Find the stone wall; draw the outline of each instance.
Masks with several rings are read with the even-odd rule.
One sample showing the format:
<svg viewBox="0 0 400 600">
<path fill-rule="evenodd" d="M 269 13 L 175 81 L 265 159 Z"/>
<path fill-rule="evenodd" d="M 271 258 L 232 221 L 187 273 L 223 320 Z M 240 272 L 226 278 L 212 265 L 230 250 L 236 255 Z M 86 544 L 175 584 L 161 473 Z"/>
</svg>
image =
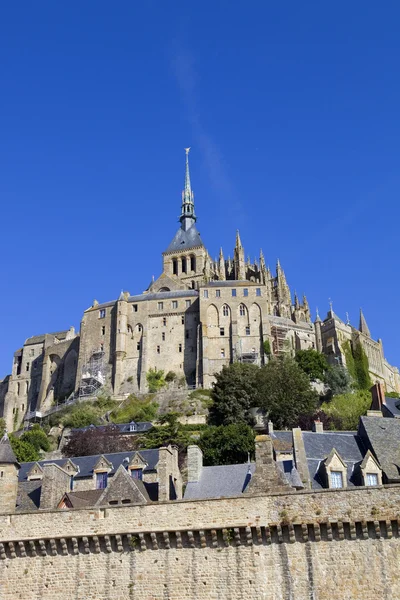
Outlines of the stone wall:
<svg viewBox="0 0 400 600">
<path fill-rule="evenodd" d="M 44 511 L 38 514 L 26 513 L 0 516 L 0 595 L 3 600 L 70 599 L 204 599 L 323 600 L 392 599 L 400 597 L 400 583 L 397 564 L 400 558 L 399 500 L 400 486 L 394 485 L 381 488 L 314 491 L 202 501 L 190 501 L 86 510 Z"/>
</svg>

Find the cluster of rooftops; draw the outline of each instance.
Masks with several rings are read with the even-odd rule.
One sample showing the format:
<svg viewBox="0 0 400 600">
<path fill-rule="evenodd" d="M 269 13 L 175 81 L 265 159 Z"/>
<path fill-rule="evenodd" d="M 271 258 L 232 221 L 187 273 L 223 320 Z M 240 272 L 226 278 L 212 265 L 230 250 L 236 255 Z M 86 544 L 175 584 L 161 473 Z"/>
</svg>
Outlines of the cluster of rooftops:
<svg viewBox="0 0 400 600">
<path fill-rule="evenodd" d="M 18 479 L 15 511 L 35 510 L 42 508 L 79 508 L 97 505 L 156 502 L 161 500 L 198 500 L 226 497 L 235 497 L 252 491 L 269 493 L 307 489 L 321 490 L 400 483 L 400 411 L 396 399 L 375 396 L 371 411 L 360 419 L 357 431 L 324 431 L 322 424 L 316 420 L 313 431 L 303 431 L 298 428 L 288 431 L 275 431 L 270 421 L 267 426 L 268 434 L 256 437 L 256 461 L 232 465 L 204 466 L 201 449 L 195 445 L 189 446 L 187 453 L 187 484 L 183 494 L 183 478 L 178 463 L 178 451 L 173 447 L 50 460 L 18 464 L 7 436 L 0 441 L 0 470 L 3 465 L 15 465 Z M 118 426 L 120 434 L 136 432 L 148 430 L 152 425 L 147 422 L 122 424 Z M 51 506 L 45 505 L 50 489 L 52 498 L 58 500 Z"/>
</svg>

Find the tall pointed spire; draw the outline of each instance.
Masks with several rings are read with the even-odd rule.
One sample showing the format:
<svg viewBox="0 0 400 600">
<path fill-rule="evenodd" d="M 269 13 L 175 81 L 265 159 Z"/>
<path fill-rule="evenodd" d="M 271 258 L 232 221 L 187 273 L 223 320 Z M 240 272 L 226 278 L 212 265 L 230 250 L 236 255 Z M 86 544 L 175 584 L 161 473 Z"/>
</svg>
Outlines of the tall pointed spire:
<svg viewBox="0 0 400 600">
<path fill-rule="evenodd" d="M 236 248 L 242 248 L 242 245 L 239 231 L 237 228 L 236 233 Z"/>
<path fill-rule="evenodd" d="M 369 337 L 371 337 L 370 331 L 366 322 L 362 309 L 360 307 L 360 314 L 359 331 Z"/>
<path fill-rule="evenodd" d="M 184 189 L 182 193 L 182 204 L 180 220 L 182 229 L 186 231 L 195 223 L 196 217 L 194 207 L 194 194 L 191 188 L 189 165 L 189 161 L 188 157 L 190 149 L 190 148 L 185 148 L 186 156 L 185 179 Z"/>
<path fill-rule="evenodd" d="M 221 280 L 225 280 L 226 278 L 226 273 L 225 262 L 222 247 L 220 248 L 219 259 L 219 279 Z"/>
<path fill-rule="evenodd" d="M 236 235 L 236 242 L 234 252 L 234 262 L 235 276 L 235 280 L 246 280 L 245 273 L 245 262 L 244 249 L 242 245 L 240 237 L 239 230 L 237 230 Z"/>
</svg>

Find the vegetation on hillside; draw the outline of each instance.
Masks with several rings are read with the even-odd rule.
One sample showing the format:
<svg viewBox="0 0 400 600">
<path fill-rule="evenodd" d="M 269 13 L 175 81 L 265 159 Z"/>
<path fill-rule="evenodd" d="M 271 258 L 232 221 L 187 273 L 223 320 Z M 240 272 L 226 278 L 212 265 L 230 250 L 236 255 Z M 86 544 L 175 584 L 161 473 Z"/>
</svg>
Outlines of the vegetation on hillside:
<svg viewBox="0 0 400 600">
<path fill-rule="evenodd" d="M 371 394 L 366 390 L 357 390 L 352 393 L 340 394 L 333 397 L 330 401 L 322 403 L 321 410 L 334 419 L 340 421 L 340 429 L 347 430 L 355 430 L 357 429 L 360 416 L 365 415 L 371 404 Z"/>
<path fill-rule="evenodd" d="M 311 381 L 324 380 L 325 374 L 328 369 L 328 364 L 325 355 L 311 348 L 306 350 L 299 350 L 296 352 L 295 359 L 300 368 L 306 373 Z"/>
<path fill-rule="evenodd" d="M 249 426 L 243 423 L 222 426 L 210 426 L 203 430 L 197 443 L 203 452 L 204 465 L 217 465 L 243 463 L 247 461 L 249 457 L 254 458 L 255 444 L 255 435 L 253 429 Z"/>
</svg>

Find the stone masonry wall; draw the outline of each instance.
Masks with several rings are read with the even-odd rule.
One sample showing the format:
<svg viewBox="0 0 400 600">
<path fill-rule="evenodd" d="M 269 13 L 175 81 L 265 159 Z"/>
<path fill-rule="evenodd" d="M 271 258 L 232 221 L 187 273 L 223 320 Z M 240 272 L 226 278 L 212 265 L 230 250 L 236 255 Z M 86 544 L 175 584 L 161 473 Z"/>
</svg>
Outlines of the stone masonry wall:
<svg viewBox="0 0 400 600">
<path fill-rule="evenodd" d="M 202 501 L 188 501 L 112 508 L 48 511 L 0 516 L 0 595 L 2 599 L 108 599 L 203 599 L 324 600 L 391 599 L 400 597 L 400 583 L 397 564 L 400 558 L 399 485 L 376 488 L 359 488 L 352 490 L 328 490 Z"/>
</svg>

